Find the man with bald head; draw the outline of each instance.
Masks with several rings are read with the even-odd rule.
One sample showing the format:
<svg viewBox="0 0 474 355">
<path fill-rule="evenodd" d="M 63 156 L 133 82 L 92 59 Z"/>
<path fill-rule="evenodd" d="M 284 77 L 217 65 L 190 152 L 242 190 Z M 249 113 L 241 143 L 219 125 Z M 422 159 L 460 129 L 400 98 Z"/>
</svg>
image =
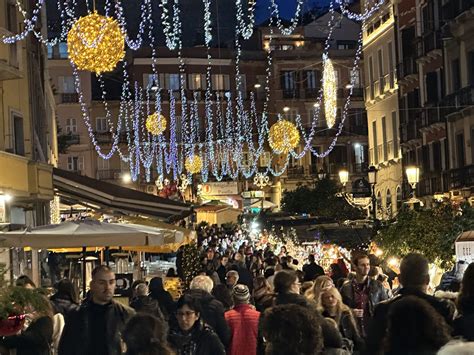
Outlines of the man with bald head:
<svg viewBox="0 0 474 355">
<path fill-rule="evenodd" d="M 59 354 L 70 355 L 117 355 L 121 354 L 121 349 L 120 334 L 129 318 L 134 314 L 133 310 L 113 300 L 116 282 L 114 272 L 107 266 L 102 265 L 95 268 L 92 272 L 92 280 L 90 286 L 90 296 L 81 306 L 78 310 L 72 312 L 68 315 L 59 346 Z"/>
</svg>

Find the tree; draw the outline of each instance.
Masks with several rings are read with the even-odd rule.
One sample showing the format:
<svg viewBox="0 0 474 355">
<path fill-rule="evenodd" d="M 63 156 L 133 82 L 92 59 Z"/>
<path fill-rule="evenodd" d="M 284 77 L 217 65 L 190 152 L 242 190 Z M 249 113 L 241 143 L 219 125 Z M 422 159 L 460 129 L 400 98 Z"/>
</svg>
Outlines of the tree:
<svg viewBox="0 0 474 355">
<path fill-rule="evenodd" d="M 331 218 L 339 222 L 352 219 L 359 219 L 364 218 L 365 214 L 361 209 L 351 206 L 342 196 L 338 196 L 339 188 L 335 181 L 328 179 L 324 179 L 317 182 L 314 188 L 306 186 L 298 186 L 294 191 L 285 191 L 282 198 L 282 210 L 289 213 L 299 214 L 306 213 L 321 217 Z"/>
<path fill-rule="evenodd" d="M 446 270 L 453 265 L 454 243 L 456 238 L 461 232 L 474 229 L 474 209 L 467 204 L 460 207 L 453 206 L 452 204 L 444 203 L 432 209 L 419 210 L 419 211 L 407 209 L 401 210 L 395 219 L 381 228 L 375 238 L 376 243 L 384 250 L 386 255 L 394 255 L 402 257 L 411 252 L 415 252 L 423 254 L 430 262 L 434 262 Z"/>
</svg>

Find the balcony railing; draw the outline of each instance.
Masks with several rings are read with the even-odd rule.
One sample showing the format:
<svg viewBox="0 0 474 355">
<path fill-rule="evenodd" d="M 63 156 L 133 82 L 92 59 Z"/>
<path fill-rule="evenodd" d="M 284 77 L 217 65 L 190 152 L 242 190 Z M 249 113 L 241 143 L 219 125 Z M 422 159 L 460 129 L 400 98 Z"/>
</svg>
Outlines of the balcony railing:
<svg viewBox="0 0 474 355">
<path fill-rule="evenodd" d="M 98 170 L 97 173 L 97 179 L 102 180 L 112 180 L 117 179 L 120 177 L 121 171 L 120 169 L 112 169 L 108 170 Z"/>
<path fill-rule="evenodd" d="M 442 109 L 441 113 L 443 117 L 450 114 L 460 111 L 468 106 L 474 105 L 474 85 L 470 85 L 463 88 L 445 97 L 442 101 L 441 105 Z"/>
<path fill-rule="evenodd" d="M 303 178 L 305 174 L 304 173 L 304 167 L 302 166 L 296 166 L 292 167 L 289 167 L 287 170 L 287 174 L 288 178 Z"/>
<path fill-rule="evenodd" d="M 369 164 L 367 163 L 369 162 L 365 162 L 363 163 L 357 163 L 351 164 L 352 169 L 351 173 L 358 174 L 363 174 L 367 172 Z"/>
<path fill-rule="evenodd" d="M 78 103 L 79 101 L 79 97 L 77 93 L 61 93 L 61 103 L 66 103 L 64 104 L 71 103 Z"/>
<path fill-rule="evenodd" d="M 438 107 L 427 107 L 422 109 L 421 114 L 421 128 L 428 127 L 435 124 L 444 122 L 444 118 L 442 115 L 442 109 Z"/>
<path fill-rule="evenodd" d="M 405 78 L 406 76 L 413 75 L 418 73 L 418 67 L 415 58 L 411 57 L 407 57 L 405 58 L 404 58 L 402 63 L 399 63 L 397 69 L 398 73 L 398 77 L 401 79 Z"/>
<path fill-rule="evenodd" d="M 426 33 L 421 37 L 418 38 L 417 43 L 417 54 L 418 58 L 424 57 L 428 55 L 432 51 L 437 49 L 441 49 L 441 39 L 440 35 L 438 31 L 431 31 Z"/>
<path fill-rule="evenodd" d="M 462 167 L 463 168 L 454 169 L 450 170 L 449 179 L 450 177 L 450 189 L 457 189 L 465 187 L 470 187 L 474 186 L 474 164 L 471 165 Z"/>
<path fill-rule="evenodd" d="M 299 98 L 300 96 L 299 90 L 297 89 L 283 89 L 282 92 L 283 98 L 288 99 L 292 99 Z"/>
<path fill-rule="evenodd" d="M 453 19 L 474 6 L 474 0 L 449 0 L 446 4 L 442 6 L 442 12 L 443 20 L 447 21 Z"/>
</svg>

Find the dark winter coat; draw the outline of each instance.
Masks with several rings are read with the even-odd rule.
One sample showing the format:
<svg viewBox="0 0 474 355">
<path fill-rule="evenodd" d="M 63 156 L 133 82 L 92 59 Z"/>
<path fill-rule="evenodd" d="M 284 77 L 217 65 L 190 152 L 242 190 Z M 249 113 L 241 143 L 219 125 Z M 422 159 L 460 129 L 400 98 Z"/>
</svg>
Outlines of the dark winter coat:
<svg viewBox="0 0 474 355">
<path fill-rule="evenodd" d="M 312 281 L 319 276 L 321 276 L 325 274 L 323 268 L 315 263 L 316 262 L 312 262 L 303 266 L 304 277 L 304 281 Z"/>
<path fill-rule="evenodd" d="M 448 301 L 434 297 L 416 289 L 402 288 L 396 296 L 389 300 L 380 303 L 375 309 L 374 315 L 369 324 L 368 335 L 366 339 L 366 354 L 376 354 L 380 352 L 383 346 L 383 340 L 385 337 L 387 326 L 387 321 L 388 315 L 391 305 L 404 297 L 411 295 L 425 300 L 442 316 L 449 325 L 452 324 L 454 312 L 454 305 Z"/>
<path fill-rule="evenodd" d="M 69 299 L 61 298 L 60 296 L 54 295 L 50 298 L 50 300 L 55 314 L 57 313 L 61 313 L 65 318 L 69 312 L 75 310 L 76 310 L 80 307 L 79 304 L 73 302 Z"/>
<path fill-rule="evenodd" d="M 352 315 L 349 311 L 343 311 L 340 318 L 339 323 L 339 330 L 342 336 L 352 341 L 355 349 L 361 351 L 364 347 L 364 340 L 359 334 L 355 321 Z M 323 316 L 328 318 L 332 318 L 325 312 L 323 312 Z"/>
<path fill-rule="evenodd" d="M 369 316 L 372 317 L 374 313 L 375 306 L 379 303 L 388 299 L 388 295 L 386 291 L 381 282 L 368 278 L 369 312 Z M 354 289 L 352 281 L 346 281 L 342 286 L 340 291 L 344 305 L 345 304 L 351 308 L 356 308 L 355 300 Z"/>
<path fill-rule="evenodd" d="M 2 345 L 9 349 L 16 349 L 16 355 L 50 355 L 50 349 L 53 333 L 53 320 L 49 317 L 45 316 L 37 319 L 32 322 L 25 331 L 18 335 L 6 337 L 0 340 L 0 345 Z"/>
<path fill-rule="evenodd" d="M 59 355 L 88 355 L 88 350 L 91 344 L 90 333 L 90 328 L 94 326 L 90 322 L 91 315 L 94 311 L 94 306 L 91 301 L 85 301 L 78 310 L 73 311 L 69 313 L 62 335 L 59 346 Z M 105 320 L 106 328 L 103 336 L 107 344 L 107 355 L 117 355 L 121 354 L 121 333 L 127 321 L 135 314 L 134 310 L 119 303 L 113 301 L 105 306 Z"/>
<path fill-rule="evenodd" d="M 130 304 L 130 307 L 134 309 L 138 313 L 152 315 L 159 319 L 164 320 L 164 317 L 162 312 L 157 301 L 149 296 L 139 296 L 134 298 Z"/>
<path fill-rule="evenodd" d="M 175 312 L 175 303 L 170 293 L 164 289 L 163 283 L 162 279 L 158 277 L 155 277 L 150 280 L 149 290 L 151 291 L 149 296 L 157 301 L 162 312 L 165 318 L 165 319 L 169 319 L 171 315 Z"/>
<path fill-rule="evenodd" d="M 224 317 L 225 312 L 222 303 L 209 293 L 203 290 L 197 289 L 193 289 L 186 292 L 191 296 L 199 300 L 202 308 L 201 318 L 203 321 L 205 323 L 212 327 L 219 337 L 225 348 L 229 345 L 231 335 L 230 330 Z"/>
<path fill-rule="evenodd" d="M 467 300 L 463 301 L 462 308 L 462 313 L 460 317 L 455 319 L 453 323 L 453 329 L 454 327 L 453 336 L 461 336 L 468 341 L 474 341 L 474 298 Z"/>
<path fill-rule="evenodd" d="M 182 332 L 179 327 L 171 329 L 168 339 L 169 343 L 176 351 L 179 355 L 225 355 L 225 349 L 219 338 L 212 328 L 202 322 L 198 319 L 190 332 L 186 334 Z"/>
</svg>

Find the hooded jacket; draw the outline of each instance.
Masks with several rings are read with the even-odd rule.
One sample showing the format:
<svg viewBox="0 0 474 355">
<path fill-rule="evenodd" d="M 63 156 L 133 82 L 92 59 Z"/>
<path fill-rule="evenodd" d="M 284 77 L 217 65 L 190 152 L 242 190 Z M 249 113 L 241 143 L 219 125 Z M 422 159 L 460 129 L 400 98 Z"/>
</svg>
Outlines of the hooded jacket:
<svg viewBox="0 0 474 355">
<path fill-rule="evenodd" d="M 167 320 L 175 311 L 175 303 L 170 293 L 164 289 L 163 282 L 162 278 L 158 277 L 155 277 L 150 280 L 149 288 L 150 292 L 149 296 L 157 301 L 163 315 Z"/>
<path fill-rule="evenodd" d="M 188 294 L 197 299 L 200 303 L 202 308 L 201 319 L 207 324 L 212 327 L 219 337 L 223 345 L 226 347 L 228 346 L 231 338 L 230 330 L 225 320 L 224 315 L 224 308 L 221 302 L 216 299 L 209 293 L 203 290 L 197 289 L 192 289 L 187 292 Z"/>
</svg>

